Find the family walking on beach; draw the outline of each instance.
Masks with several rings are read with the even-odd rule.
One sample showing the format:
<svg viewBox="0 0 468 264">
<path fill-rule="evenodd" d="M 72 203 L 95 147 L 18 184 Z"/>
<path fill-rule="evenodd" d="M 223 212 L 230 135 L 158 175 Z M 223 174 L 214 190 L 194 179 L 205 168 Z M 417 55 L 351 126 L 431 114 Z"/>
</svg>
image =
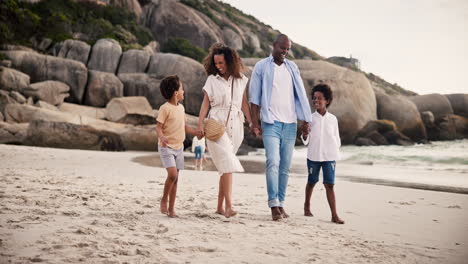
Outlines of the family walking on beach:
<svg viewBox="0 0 468 264">
<path fill-rule="evenodd" d="M 178 217 L 174 209 L 179 171 L 184 168 L 183 142 L 186 133 L 194 135 L 199 139 L 209 135 L 206 130 L 213 128 L 205 127 L 205 119 L 213 120 L 221 129 L 220 138 L 206 138 L 206 144 L 209 150 L 214 164 L 220 176 L 217 208 L 216 213 L 229 217 L 235 216 L 237 212 L 232 208 L 232 173 L 245 171 L 236 155 L 244 137 L 244 123 L 247 119 L 251 133 L 257 137 L 262 136 L 266 158 L 266 179 L 269 208 L 274 221 L 289 217 L 284 207 L 290 167 L 297 134 L 298 120 L 300 120 L 301 137 L 304 143 L 308 145 L 307 164 L 308 170 L 308 179 L 305 190 L 304 215 L 313 216 L 310 209 L 310 201 L 313 189 L 319 178 L 320 169 L 323 171 L 323 181 L 332 216 L 330 221 L 343 224 L 336 211 L 336 202 L 334 190 L 335 167 L 339 152 L 340 142 L 337 118 L 326 110 L 334 98 L 329 86 L 325 84 L 317 84 L 312 90 L 314 112 L 312 114 L 300 73 L 296 64 L 286 58 L 292 44 L 288 36 L 281 34 L 275 38 L 271 55 L 256 63 L 252 73 L 247 97 L 248 78 L 243 74 L 244 67 L 238 53 L 233 49 L 219 43 L 213 45 L 204 61 L 204 66 L 208 77 L 203 88 L 204 97 L 200 110 L 198 128 L 187 126 L 184 107 L 179 102 L 184 99 L 183 84 L 176 75 L 165 77 L 160 84 L 161 93 L 167 102 L 160 107 L 157 119 L 158 146 L 162 163 L 168 173 L 160 206 L 161 212 L 171 217 Z"/>
</svg>

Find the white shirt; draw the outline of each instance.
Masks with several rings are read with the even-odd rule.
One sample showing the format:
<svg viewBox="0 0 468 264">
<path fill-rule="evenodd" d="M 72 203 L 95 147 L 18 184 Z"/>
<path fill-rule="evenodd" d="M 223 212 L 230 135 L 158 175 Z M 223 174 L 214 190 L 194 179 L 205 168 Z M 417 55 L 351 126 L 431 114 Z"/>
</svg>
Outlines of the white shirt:
<svg viewBox="0 0 468 264">
<path fill-rule="evenodd" d="M 308 146 L 307 158 L 312 161 L 322 162 L 325 161 L 334 161 L 339 159 L 339 149 L 341 145 L 337 118 L 332 114 L 327 111 L 323 116 L 316 111 L 312 115 L 312 121 L 310 124 L 309 136 L 305 142 L 302 138 L 304 144 Z"/>
<path fill-rule="evenodd" d="M 274 74 L 272 90 L 270 101 L 270 107 L 269 109 L 272 115 L 274 120 L 285 123 L 297 123 L 297 118 L 295 110 L 294 99 L 293 81 L 290 73 L 283 62 L 279 67 L 275 62 L 274 64 Z"/>
<path fill-rule="evenodd" d="M 205 137 L 203 137 L 203 138 L 199 140 L 197 136 L 194 136 L 192 140 L 192 152 L 196 151 L 195 150 L 196 145 L 197 146 L 201 146 L 202 148 L 202 153 L 206 152 L 205 151 L 205 147 L 206 145 L 205 141 Z"/>
</svg>

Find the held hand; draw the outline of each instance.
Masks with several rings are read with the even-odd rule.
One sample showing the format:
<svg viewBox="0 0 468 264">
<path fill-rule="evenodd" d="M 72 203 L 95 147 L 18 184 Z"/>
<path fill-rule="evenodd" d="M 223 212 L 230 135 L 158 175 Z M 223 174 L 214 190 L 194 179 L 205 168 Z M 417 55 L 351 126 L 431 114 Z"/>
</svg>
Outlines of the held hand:
<svg viewBox="0 0 468 264">
<path fill-rule="evenodd" d="M 203 138 L 204 136 L 204 131 L 203 126 L 199 126 L 197 130 L 197 137 L 199 140 Z"/>
<path fill-rule="evenodd" d="M 251 132 L 255 137 L 259 137 L 261 134 L 261 129 L 258 124 L 252 124 L 251 128 Z"/>
<path fill-rule="evenodd" d="M 307 139 L 308 135 L 309 135 L 310 125 L 308 122 L 304 122 L 301 129 L 302 131 L 302 135 L 304 139 Z"/>
</svg>

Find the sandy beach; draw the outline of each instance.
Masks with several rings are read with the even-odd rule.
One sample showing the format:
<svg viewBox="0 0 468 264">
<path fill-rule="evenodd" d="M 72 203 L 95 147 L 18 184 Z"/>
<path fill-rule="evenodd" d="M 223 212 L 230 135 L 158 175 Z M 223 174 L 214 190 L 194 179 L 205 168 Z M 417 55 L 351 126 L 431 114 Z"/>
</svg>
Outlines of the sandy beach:
<svg viewBox="0 0 468 264">
<path fill-rule="evenodd" d="M 323 186 L 317 186 L 312 198 L 313 217 L 303 217 L 303 206 L 305 177 L 290 177 L 286 208 L 291 217 L 278 222 L 273 222 L 268 209 L 264 174 L 235 174 L 233 189 L 234 208 L 240 213 L 235 217 L 227 219 L 214 213 L 216 207 L 218 176 L 216 172 L 185 170 L 180 174 L 176 208 L 180 218 L 172 219 L 159 213 L 159 202 L 166 175 L 166 170 L 148 162 L 147 156 L 158 156 L 150 152 L 105 152 L 28 147 L 24 146 L 0 145 L 0 263 L 267 263 L 465 263 L 468 258 L 468 195 L 352 182 L 341 176 L 351 174 L 349 165 L 338 172 L 336 187 L 338 209 L 346 225 L 337 225 L 330 222 L 330 215 Z M 186 159 L 186 167 L 194 166 L 192 160 Z"/>
</svg>

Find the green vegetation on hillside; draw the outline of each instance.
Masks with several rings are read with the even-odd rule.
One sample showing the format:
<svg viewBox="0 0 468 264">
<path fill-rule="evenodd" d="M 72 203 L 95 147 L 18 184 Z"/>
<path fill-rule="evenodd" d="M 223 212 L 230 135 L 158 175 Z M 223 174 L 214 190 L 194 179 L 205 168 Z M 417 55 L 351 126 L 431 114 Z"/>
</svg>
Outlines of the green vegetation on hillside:
<svg viewBox="0 0 468 264">
<path fill-rule="evenodd" d="M 206 51 L 198 47 L 191 44 L 191 42 L 183 38 L 169 38 L 167 42 L 163 45 L 161 51 L 167 53 L 174 53 L 189 57 L 194 59 L 200 62 L 202 62 L 203 58 L 207 55 Z"/>
<path fill-rule="evenodd" d="M 20 44 L 24 45 L 31 46 L 31 37 L 35 37 L 36 39 L 49 38 L 56 42 L 72 38 L 74 33 L 81 33 L 82 38 L 91 44 L 101 38 L 112 38 L 120 42 L 123 47 L 132 46 L 145 45 L 153 39 L 148 29 L 137 24 L 137 20 L 134 14 L 119 7 L 100 5 L 96 3 L 84 1 L 76 2 L 69 0 L 52 0 L 42 1 L 38 3 L 26 3 L 16 0 L 2 0 L 0 7 L 0 43 Z"/>
</svg>

